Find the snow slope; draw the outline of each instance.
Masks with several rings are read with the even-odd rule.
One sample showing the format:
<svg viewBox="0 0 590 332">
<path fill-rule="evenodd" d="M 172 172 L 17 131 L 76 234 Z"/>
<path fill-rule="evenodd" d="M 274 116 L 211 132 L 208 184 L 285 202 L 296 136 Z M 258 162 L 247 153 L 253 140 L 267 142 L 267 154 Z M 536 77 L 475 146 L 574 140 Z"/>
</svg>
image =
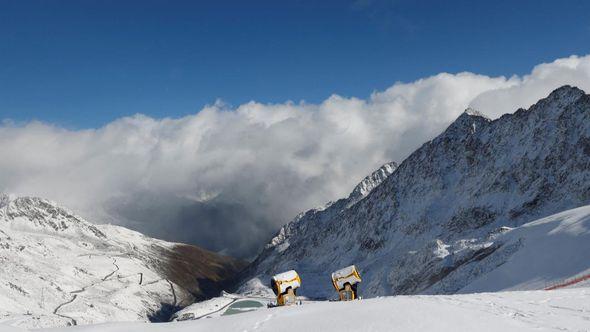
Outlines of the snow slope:
<svg viewBox="0 0 590 332">
<path fill-rule="evenodd" d="M 155 324 L 129 323 L 117 323 L 85 326 L 62 329 L 39 330 L 50 332 L 152 332 L 161 331 L 173 332 L 244 331 L 283 331 L 287 332 L 314 331 L 438 331 L 519 331 L 590 331 L 590 289 L 586 288 L 568 290 L 486 293 L 462 295 L 412 296 L 385 297 L 344 303 L 338 302 L 318 302 L 292 307 L 264 309 L 237 315 L 191 321 Z"/>
<path fill-rule="evenodd" d="M 590 96 L 575 87 L 563 86 L 526 110 L 522 109 L 492 121 L 471 110 L 464 113 L 440 135 L 414 152 L 361 199 L 348 204 L 335 203 L 321 210 L 312 210 L 302 214 L 281 229 L 252 264 L 242 274 L 240 292 L 246 294 L 267 292 L 259 287 L 268 283 L 269 277 L 278 272 L 295 269 L 302 278 L 301 296 L 330 298 L 334 295 L 329 283 L 329 273 L 354 263 L 360 270 L 363 280 L 360 291 L 364 297 L 404 294 L 451 294 L 464 290 L 478 290 L 475 285 L 468 289 L 469 284 L 501 265 L 521 247 L 518 242 L 505 243 L 501 232 L 559 212 L 590 204 Z M 534 288 L 555 278 L 568 277 L 566 271 L 554 271 L 555 275 L 540 275 L 535 287 L 530 279 L 521 281 Z M 493 284 L 481 282 L 481 289 L 510 288 L 510 282 Z M 589 257 L 581 249 L 562 247 L 573 254 Z"/>
<path fill-rule="evenodd" d="M 505 247 L 513 247 L 518 246 L 518 250 L 513 254 L 501 265 L 477 279 L 461 290 L 462 293 L 475 292 L 491 292 L 503 290 L 517 290 L 542 289 L 565 280 L 590 274 L 590 205 L 566 211 L 544 218 L 540 219 L 504 233 L 495 240 Z M 586 283 L 577 283 L 568 287 L 584 285 Z M 493 261 L 494 254 L 488 260 Z"/>
<path fill-rule="evenodd" d="M 224 279 L 237 271 L 240 266 L 239 262 L 190 246 L 164 242 L 118 226 L 94 225 L 83 220 L 69 211 L 43 199 L 28 197 L 12 197 L 0 194 L 0 321 L 6 321 L 15 326 L 30 327 L 43 327 L 85 324 L 112 321 L 146 321 L 165 317 L 170 310 L 190 304 L 197 298 L 212 295 L 204 290 L 218 292 Z"/>
</svg>

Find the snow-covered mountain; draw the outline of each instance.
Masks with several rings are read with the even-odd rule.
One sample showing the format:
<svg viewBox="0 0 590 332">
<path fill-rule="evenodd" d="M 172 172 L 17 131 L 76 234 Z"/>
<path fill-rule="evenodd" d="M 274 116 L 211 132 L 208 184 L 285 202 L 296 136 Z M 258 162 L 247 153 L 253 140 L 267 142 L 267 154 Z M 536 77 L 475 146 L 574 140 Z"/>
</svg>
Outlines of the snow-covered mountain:
<svg viewBox="0 0 590 332">
<path fill-rule="evenodd" d="M 196 299 L 217 295 L 228 278 L 236 274 L 244 266 L 241 262 L 188 245 L 171 243 L 151 238 L 122 227 L 107 225 L 94 225 L 49 201 L 32 197 L 12 197 L 0 193 L 0 320 L 15 326 L 30 327 L 45 327 L 84 324 L 112 321 L 140 321 L 157 320 L 167 315 L 170 310 L 190 304 Z"/>
<path fill-rule="evenodd" d="M 321 223 L 328 219 L 332 218 L 340 212 L 349 208 L 365 197 L 372 189 L 376 187 L 392 173 L 398 167 L 394 161 L 383 165 L 370 175 L 366 177 L 356 186 L 348 197 L 334 202 L 330 202 L 323 206 L 318 208 L 312 209 L 298 215 L 293 221 L 282 227 L 277 235 L 272 239 L 270 243 L 265 246 L 265 249 L 274 248 L 280 252 L 288 248 L 289 242 L 285 240 L 297 231 L 299 227 L 306 227 L 311 224 Z"/>
<path fill-rule="evenodd" d="M 584 273 L 578 278 L 553 286 L 554 290 L 482 293 L 457 295 L 407 296 L 386 297 L 347 302 L 316 301 L 303 299 L 301 306 L 267 308 L 267 304 L 272 298 L 223 293 L 220 297 L 196 303 L 176 313 L 174 323 L 151 324 L 139 323 L 113 323 L 78 327 L 75 331 L 119 331 L 123 332 L 144 331 L 302 331 L 392 331 L 467 331 L 586 331 L 590 320 L 590 271 L 587 254 L 590 250 L 590 205 L 555 214 L 494 235 L 493 241 L 501 241 L 504 248 L 513 248 L 516 243 L 519 250 L 509 256 L 506 262 L 470 285 L 485 290 L 511 289 L 518 290 L 543 287 L 544 280 L 565 274 L 573 275 L 585 268 Z M 25 332 L 7 327 L 0 320 L 0 331 L 15 332 Z M 64 328 L 50 331 L 63 331 L 70 330 Z"/>
<path fill-rule="evenodd" d="M 363 192 L 367 196 L 349 203 L 343 199 L 321 210 L 312 210 L 302 214 L 281 229 L 243 274 L 240 292 L 245 293 L 264 292 L 269 276 L 285 270 L 296 269 L 304 281 L 300 293 L 312 297 L 333 297 L 328 274 L 337 269 L 354 263 L 360 268 L 363 279 L 361 293 L 365 296 L 400 294 L 446 294 L 494 287 L 484 283 L 477 287 L 477 282 L 506 262 L 524 246 L 523 242 L 503 234 L 533 220 L 590 203 L 590 96 L 575 87 L 563 86 L 526 110 L 522 109 L 493 121 L 470 109 L 465 112 L 440 135 L 414 152 L 378 185 Z M 556 269 L 551 275 L 539 275 L 536 287 L 570 276 L 577 271 Z M 572 251 L 588 262 L 574 269 L 583 270 L 590 267 L 589 251 Z M 547 266 L 559 255 L 548 257 Z"/>
</svg>

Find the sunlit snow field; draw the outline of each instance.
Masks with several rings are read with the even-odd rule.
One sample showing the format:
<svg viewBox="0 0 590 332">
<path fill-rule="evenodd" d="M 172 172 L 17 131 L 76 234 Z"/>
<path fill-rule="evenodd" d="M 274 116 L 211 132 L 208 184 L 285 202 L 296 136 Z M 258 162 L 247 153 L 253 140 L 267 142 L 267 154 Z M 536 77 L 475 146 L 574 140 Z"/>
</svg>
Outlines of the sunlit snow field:
<svg viewBox="0 0 590 332">
<path fill-rule="evenodd" d="M 279 308 L 265 308 L 252 312 L 192 321 L 153 324 L 145 323 L 114 323 L 64 328 L 35 330 L 35 331 L 72 332 L 121 332 L 164 331 L 186 332 L 215 331 L 412 331 L 590 331 L 590 288 L 574 288 L 564 290 L 507 292 L 444 296 L 404 296 L 376 298 L 345 303 L 333 302 L 308 303 L 298 306 Z M 26 331 L 20 329 L 9 327 L 0 327 L 1 332 Z"/>
</svg>

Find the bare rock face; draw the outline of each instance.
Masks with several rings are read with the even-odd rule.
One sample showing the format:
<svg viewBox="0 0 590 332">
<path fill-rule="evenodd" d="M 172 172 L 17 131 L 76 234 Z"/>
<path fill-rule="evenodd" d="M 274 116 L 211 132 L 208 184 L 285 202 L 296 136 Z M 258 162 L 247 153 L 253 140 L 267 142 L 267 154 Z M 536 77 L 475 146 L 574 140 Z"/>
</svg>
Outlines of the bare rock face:
<svg viewBox="0 0 590 332">
<path fill-rule="evenodd" d="M 500 230 L 518 226 L 530 221 L 561 211 L 588 204 L 590 200 L 590 96 L 575 87 L 565 86 L 558 89 L 526 110 L 522 109 L 493 121 L 470 109 L 465 112 L 440 135 L 414 152 L 387 176 L 365 192 L 366 198 L 349 200 L 363 190 L 355 190 L 348 199 L 338 201 L 325 209 L 307 211 L 284 227 L 242 275 L 242 292 L 257 278 L 265 281 L 267 277 L 282 270 L 297 269 L 303 280 L 302 294 L 312 296 L 331 296 L 327 275 L 340 267 L 356 264 L 363 274 L 362 293 L 367 296 L 426 293 L 456 293 L 479 276 L 502 264 L 510 255 L 518 250 L 518 245 L 505 246 L 494 237 Z"/>
</svg>

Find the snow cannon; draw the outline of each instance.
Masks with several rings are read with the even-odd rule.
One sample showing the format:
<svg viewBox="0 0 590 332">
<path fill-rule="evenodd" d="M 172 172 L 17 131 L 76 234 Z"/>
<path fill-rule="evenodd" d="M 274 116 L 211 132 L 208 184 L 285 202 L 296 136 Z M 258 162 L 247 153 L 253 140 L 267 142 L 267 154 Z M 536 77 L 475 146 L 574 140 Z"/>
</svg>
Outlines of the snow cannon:
<svg viewBox="0 0 590 332">
<path fill-rule="evenodd" d="M 358 298 L 358 294 L 357 290 L 358 284 L 362 281 L 358 271 L 355 266 L 356 265 L 352 265 L 336 271 L 331 274 L 333 285 L 338 293 L 340 301 L 347 301 L 354 300 Z"/>
<path fill-rule="evenodd" d="M 295 270 L 292 270 L 275 275 L 271 279 L 271 287 L 274 293 L 277 297 L 277 305 L 282 306 L 296 304 L 297 300 L 296 291 L 301 285 L 301 280 L 299 276 Z"/>
</svg>

